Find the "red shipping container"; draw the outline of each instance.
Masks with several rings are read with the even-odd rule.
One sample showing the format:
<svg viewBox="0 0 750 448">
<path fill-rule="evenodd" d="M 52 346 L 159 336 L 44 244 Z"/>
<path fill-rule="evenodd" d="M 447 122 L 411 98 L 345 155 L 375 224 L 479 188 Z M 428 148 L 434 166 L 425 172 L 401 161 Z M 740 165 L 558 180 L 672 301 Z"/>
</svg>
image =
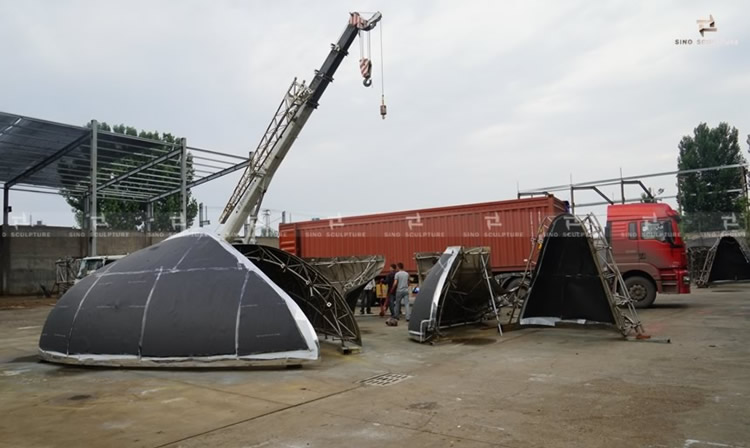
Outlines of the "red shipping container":
<svg viewBox="0 0 750 448">
<path fill-rule="evenodd" d="M 532 238 L 536 236 L 539 226 L 547 216 L 554 216 L 565 211 L 565 203 L 552 196 L 544 197 L 471 204 L 415 210 L 281 224 L 279 228 L 279 240 L 280 248 L 302 257 L 334 257 L 358 255 L 383 255 L 386 259 L 386 267 L 392 263 L 402 262 L 410 273 L 416 273 L 415 252 L 443 252 L 448 246 L 491 247 L 492 271 L 497 273 L 522 271 L 530 252 Z"/>
</svg>

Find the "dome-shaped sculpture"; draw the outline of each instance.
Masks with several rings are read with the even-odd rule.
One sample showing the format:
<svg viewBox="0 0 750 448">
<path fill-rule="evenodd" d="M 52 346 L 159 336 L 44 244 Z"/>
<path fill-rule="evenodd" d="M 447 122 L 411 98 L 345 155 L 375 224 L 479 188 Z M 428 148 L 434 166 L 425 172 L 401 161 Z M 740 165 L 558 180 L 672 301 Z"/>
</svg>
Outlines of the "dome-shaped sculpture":
<svg viewBox="0 0 750 448">
<path fill-rule="evenodd" d="M 129 255 L 84 278 L 64 295 L 49 314 L 40 338 L 39 353 L 47 361 L 76 364 L 131 366 L 175 365 L 198 366 L 296 364 L 319 359 L 319 344 L 314 329 L 297 304 L 258 268 L 230 245 L 211 233 L 183 232 L 157 244 Z"/>
</svg>

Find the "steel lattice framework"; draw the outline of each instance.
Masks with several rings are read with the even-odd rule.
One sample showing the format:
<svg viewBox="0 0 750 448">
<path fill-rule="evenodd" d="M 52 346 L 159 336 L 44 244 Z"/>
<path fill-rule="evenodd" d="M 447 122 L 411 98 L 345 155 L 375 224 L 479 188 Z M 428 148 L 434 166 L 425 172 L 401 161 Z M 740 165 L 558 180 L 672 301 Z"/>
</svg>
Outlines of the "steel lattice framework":
<svg viewBox="0 0 750 448">
<path fill-rule="evenodd" d="M 307 317 L 317 332 L 336 340 L 340 340 L 343 345 L 347 343 L 362 344 L 360 330 L 352 311 L 339 291 L 325 276 L 307 262 L 296 256 L 282 250 L 266 246 L 250 244 L 239 244 L 233 246 L 263 271 L 271 280 L 282 288 L 295 300 Z"/>
</svg>

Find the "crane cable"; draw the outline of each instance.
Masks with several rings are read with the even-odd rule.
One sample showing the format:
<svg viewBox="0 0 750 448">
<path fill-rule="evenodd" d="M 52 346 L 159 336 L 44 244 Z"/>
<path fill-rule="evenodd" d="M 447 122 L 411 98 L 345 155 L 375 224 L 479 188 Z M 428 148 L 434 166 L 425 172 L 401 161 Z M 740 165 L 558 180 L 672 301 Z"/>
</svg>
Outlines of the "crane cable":
<svg viewBox="0 0 750 448">
<path fill-rule="evenodd" d="M 364 78 L 363 85 L 367 87 L 371 86 L 372 82 L 371 78 L 372 74 L 371 48 L 369 31 L 363 31 L 366 33 L 367 45 L 367 50 L 365 53 L 365 45 L 362 28 L 358 32 L 360 51 L 360 57 L 359 64 L 361 73 Z"/>
<path fill-rule="evenodd" d="M 387 107 L 385 103 L 384 96 L 384 69 L 383 32 L 383 24 L 381 19 L 379 30 L 380 35 L 380 39 L 381 75 L 381 97 L 380 114 L 383 120 L 386 118 L 387 111 Z"/>
<path fill-rule="evenodd" d="M 364 79 L 362 84 L 369 88 L 372 84 L 372 54 L 370 30 L 364 29 L 366 24 L 356 12 L 351 21 L 359 27 L 358 34 L 360 53 L 359 65 L 360 71 Z M 381 97 L 380 114 L 382 119 L 386 119 L 387 109 L 384 98 L 384 65 L 383 36 L 382 19 L 380 22 L 380 46 L 381 68 Z M 362 35 L 366 32 L 366 37 Z"/>
</svg>

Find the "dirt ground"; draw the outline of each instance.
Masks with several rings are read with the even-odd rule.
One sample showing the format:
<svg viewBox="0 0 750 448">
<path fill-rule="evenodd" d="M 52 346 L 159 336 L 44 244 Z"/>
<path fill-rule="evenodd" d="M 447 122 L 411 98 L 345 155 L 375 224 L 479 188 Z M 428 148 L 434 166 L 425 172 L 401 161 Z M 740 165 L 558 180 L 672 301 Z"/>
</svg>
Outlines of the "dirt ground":
<svg viewBox="0 0 750 448">
<path fill-rule="evenodd" d="M 365 349 L 359 354 L 343 355 L 332 345 L 324 343 L 321 362 L 296 369 L 138 370 L 69 367 L 38 362 L 36 355 L 38 337 L 50 306 L 40 300 L 0 310 L 0 447 L 68 447 L 72 446 L 185 447 L 474 447 L 750 447 L 750 284 L 736 284 L 701 290 L 686 296 L 659 296 L 655 308 L 640 313 L 649 334 L 672 343 L 623 341 L 616 332 L 598 329 L 522 329 L 500 336 L 492 326 L 451 330 L 437 345 L 421 345 L 408 340 L 406 326 L 386 327 L 379 316 L 359 317 Z M 393 383 L 379 386 L 362 383 L 370 377 L 391 373 Z"/>
<path fill-rule="evenodd" d="M 54 306 L 57 300 L 57 297 L 50 298 L 30 296 L 8 296 L 4 297 L 0 297 L 0 310 L 18 309 L 22 309 L 47 306 L 50 307 Z"/>
</svg>

